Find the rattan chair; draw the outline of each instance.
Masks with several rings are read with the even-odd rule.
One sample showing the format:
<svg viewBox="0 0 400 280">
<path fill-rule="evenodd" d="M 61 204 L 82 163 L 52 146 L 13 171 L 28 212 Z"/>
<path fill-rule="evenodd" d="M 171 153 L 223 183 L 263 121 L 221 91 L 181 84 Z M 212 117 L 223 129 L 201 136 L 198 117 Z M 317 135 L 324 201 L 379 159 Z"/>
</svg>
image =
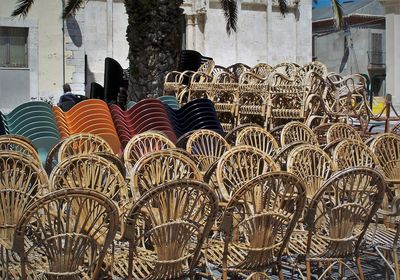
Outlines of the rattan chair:
<svg viewBox="0 0 400 280">
<path fill-rule="evenodd" d="M 122 214 L 124 213 L 123 208 L 129 200 L 128 195 L 128 189 L 124 177 L 119 170 L 117 166 L 105 158 L 99 155 L 92 154 L 90 155 L 77 155 L 69 157 L 58 164 L 53 170 L 50 176 L 50 184 L 53 190 L 68 188 L 79 188 L 92 189 L 104 194 L 115 202 L 120 208 Z"/>
<path fill-rule="evenodd" d="M 400 187 L 400 136 L 392 133 L 386 133 L 379 135 L 373 139 L 371 145 L 370 144 L 371 149 L 376 156 L 378 160 L 384 174 L 387 182 L 391 185 L 395 185 L 396 187 Z"/>
<path fill-rule="evenodd" d="M 292 150 L 299 146 L 304 145 L 310 144 L 308 143 L 304 141 L 297 141 L 280 148 L 277 152 L 275 156 L 273 158 L 276 163 L 282 168 L 280 169 L 286 171 L 287 169 L 287 164 L 289 156 Z"/>
<path fill-rule="evenodd" d="M 48 178 L 44 170 L 39 162 L 32 160 L 32 158 L 26 155 L 17 152 L 9 151 L 0 151 L 0 189 L 15 189 L 25 193 L 33 193 L 41 196 L 49 192 Z"/>
<path fill-rule="evenodd" d="M 246 127 L 238 133 L 236 140 L 236 145 L 246 145 L 254 147 L 259 149 L 268 154 L 269 156 L 274 157 L 279 149 L 279 145 L 273 136 L 269 132 L 264 129 L 260 127 Z"/>
<path fill-rule="evenodd" d="M 27 275 L 34 275 L 36 279 L 101 279 L 100 270 L 106 252 L 113 240 L 118 227 L 118 210 L 114 203 L 106 196 L 93 190 L 83 189 L 65 189 L 51 193 L 36 201 L 26 210 L 16 226 L 13 248 L 21 258 L 21 266 L 22 280 L 28 279 Z"/>
<path fill-rule="evenodd" d="M 219 159 L 226 151 L 230 149 L 230 146 L 224 138 L 219 134 L 215 132 L 210 130 L 202 129 L 203 130 L 198 130 L 191 134 L 186 144 L 186 151 L 190 153 L 194 159 L 200 171 L 204 173 L 211 165 L 213 163 Z"/>
<path fill-rule="evenodd" d="M 141 133 L 133 137 L 127 144 L 124 150 L 124 161 L 126 169 L 129 175 L 133 175 L 131 173 L 133 167 L 138 160 L 143 156 L 149 153 L 160 150 L 172 148 L 176 148 L 175 147 L 174 143 L 165 136 L 159 133 L 152 131 Z"/>
<path fill-rule="evenodd" d="M 114 275 L 123 279 L 157 279 L 161 280 L 193 278 L 198 261 L 202 244 L 207 237 L 216 215 L 218 204 L 217 198 L 207 185 L 201 182 L 193 180 L 179 180 L 156 186 L 149 190 L 137 201 L 129 212 L 123 238 L 129 242 L 129 248 L 116 248 L 114 267 Z"/>
<path fill-rule="evenodd" d="M 228 133 L 225 136 L 225 140 L 231 145 L 235 145 L 238 134 L 241 131 L 245 128 L 250 127 L 260 127 L 258 124 L 248 123 L 244 124 L 241 124 L 237 126 Z"/>
<path fill-rule="evenodd" d="M 21 153 L 29 156 L 36 161 L 40 163 L 41 163 L 41 160 L 39 155 L 35 147 L 29 139 L 25 139 L 25 137 L 16 135 L 1 135 L 0 138 L 0 151 L 13 151 Z"/>
<path fill-rule="evenodd" d="M 319 145 L 327 145 L 327 132 L 329 129 L 334 123 L 323 123 L 319 125 L 318 125 L 312 129 L 315 134 L 317 137 Z"/>
<path fill-rule="evenodd" d="M 272 171 L 279 171 L 280 169 L 279 165 L 275 163 L 272 158 L 262 151 L 254 147 L 242 145 L 232 148 L 228 151 L 219 159 L 215 172 L 215 176 L 218 186 L 213 186 L 218 195 L 221 201 L 228 201 L 239 188 L 248 181 L 259 175 Z M 210 182 L 214 182 L 213 178 Z"/>
<path fill-rule="evenodd" d="M 307 144 L 296 146 L 291 152 L 288 157 L 287 170 L 292 173 L 296 175 L 300 178 L 305 182 L 307 198 L 311 200 L 314 195 L 319 189 L 332 175 L 335 172 L 336 168 L 334 163 L 328 155 L 321 149 L 313 145 Z"/>
<path fill-rule="evenodd" d="M 350 125 L 345 123 L 335 123 L 328 129 L 327 134 L 327 144 L 329 144 L 339 139 L 344 140 L 348 139 L 352 139 L 360 141 L 362 141 L 362 139 L 358 132 Z"/>
<path fill-rule="evenodd" d="M 147 191 L 161 184 L 172 181 L 182 179 L 191 179 L 202 180 L 202 176 L 195 162 L 182 152 L 174 149 L 166 149 L 147 154 L 139 159 L 132 169 L 132 174 L 130 182 L 130 187 L 135 199 L 137 199 L 143 195 Z"/>
<path fill-rule="evenodd" d="M 102 138 L 93 134 L 85 133 L 81 133 L 69 137 L 64 140 L 59 149 L 58 156 L 58 162 L 62 161 L 66 158 L 73 155 L 84 154 L 90 154 L 96 152 L 106 152 L 113 153 L 111 146 Z"/>
<path fill-rule="evenodd" d="M 226 275 L 230 272 L 249 275 L 256 271 L 263 272 L 272 267 L 277 267 L 280 279 L 284 279 L 281 269 L 281 256 L 289 240 L 290 235 L 296 224 L 304 208 L 306 198 L 304 182 L 294 175 L 286 172 L 272 172 L 257 177 L 243 185 L 232 197 L 227 204 L 220 230 L 224 232 L 224 241 L 211 239 L 205 251 L 207 261 L 216 265 L 223 271 L 223 279 L 228 279 Z M 261 279 L 259 278 L 247 278 L 251 279 Z"/>
<path fill-rule="evenodd" d="M 378 159 L 372 151 L 367 145 L 360 141 L 354 140 L 344 140 L 337 144 L 333 154 L 333 159 L 337 166 L 339 170 L 351 167 L 363 167 L 380 168 Z"/>
<path fill-rule="evenodd" d="M 306 262 L 307 279 L 311 280 L 312 268 L 311 263 L 316 262 L 325 267 L 323 272 L 318 274 L 319 280 L 331 272 L 332 266 L 339 264 L 343 269 L 347 268 L 358 279 L 365 280 L 361 264 L 359 249 L 372 218 L 378 209 L 384 197 L 386 185 L 384 179 L 380 173 L 370 168 L 357 167 L 347 169 L 337 173 L 326 182 L 317 192 L 310 203 L 309 208 L 304 220 L 308 230 L 294 232 L 290 241 L 290 248 L 293 254 L 298 254 L 300 259 L 305 256 Z M 358 274 L 349 266 L 349 262 L 355 258 L 357 264 Z M 344 277 L 340 268 L 339 276 Z"/>
<path fill-rule="evenodd" d="M 20 279 L 19 259 L 12 251 L 12 245 L 15 234 L 15 226 L 28 207 L 37 199 L 49 192 L 49 185 L 47 176 L 40 164 L 29 156 L 14 151 L 0 151 L 0 247 L 0 279 Z"/>
<path fill-rule="evenodd" d="M 400 122 L 396 124 L 391 130 L 391 132 L 396 134 L 400 134 Z"/>
<path fill-rule="evenodd" d="M 318 145 L 318 140 L 315 134 L 311 129 L 301 122 L 294 121 L 285 125 L 282 130 L 281 137 L 281 146 L 283 147 L 293 142 L 300 141 L 302 141 L 307 142 L 311 144 Z"/>
<path fill-rule="evenodd" d="M 383 204 L 381 213 L 383 219 L 381 223 L 377 223 L 376 227 L 371 227 L 367 234 L 367 238 L 370 244 L 385 262 L 395 276 L 396 280 L 400 278 L 400 269 L 398 263 L 398 254 L 399 246 L 398 241 L 400 233 L 399 219 L 400 211 L 398 194 L 399 196 L 400 176 L 400 136 L 392 133 L 384 133 L 372 139 L 371 148 L 377 157 L 386 181 L 391 191 L 387 193 L 389 199 L 392 195 L 393 191 L 396 195 L 388 205 Z"/>
</svg>

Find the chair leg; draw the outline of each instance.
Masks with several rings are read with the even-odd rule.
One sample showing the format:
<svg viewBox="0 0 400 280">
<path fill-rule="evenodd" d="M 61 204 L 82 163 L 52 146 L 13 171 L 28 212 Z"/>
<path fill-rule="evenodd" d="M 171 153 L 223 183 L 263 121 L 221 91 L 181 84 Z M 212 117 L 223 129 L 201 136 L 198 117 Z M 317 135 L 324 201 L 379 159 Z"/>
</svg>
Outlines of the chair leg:
<svg viewBox="0 0 400 280">
<path fill-rule="evenodd" d="M 277 266 L 279 278 L 280 280 L 284 280 L 284 277 L 282 269 L 282 265 L 278 264 Z"/>
<path fill-rule="evenodd" d="M 400 279 L 400 274 L 398 260 L 397 249 L 397 245 L 396 248 L 394 248 L 392 252 L 393 262 L 396 274 L 395 280 L 396 279 Z"/>
<path fill-rule="evenodd" d="M 310 260 L 306 260 L 306 264 L 307 276 L 307 280 L 311 280 L 311 264 Z"/>
<path fill-rule="evenodd" d="M 356 259 L 357 266 L 360 280 L 365 280 L 363 272 L 361 263 L 361 259 L 360 256 L 357 256 Z"/>
</svg>

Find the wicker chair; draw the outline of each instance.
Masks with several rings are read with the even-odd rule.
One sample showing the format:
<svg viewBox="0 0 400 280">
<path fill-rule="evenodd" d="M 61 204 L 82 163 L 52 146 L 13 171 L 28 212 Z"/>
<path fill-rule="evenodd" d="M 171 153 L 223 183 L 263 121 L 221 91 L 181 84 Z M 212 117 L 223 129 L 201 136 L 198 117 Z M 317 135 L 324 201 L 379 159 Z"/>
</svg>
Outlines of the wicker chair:
<svg viewBox="0 0 400 280">
<path fill-rule="evenodd" d="M 129 212 L 123 236 L 125 240 L 129 241 L 129 250 L 123 248 L 116 248 L 114 267 L 114 275 L 123 279 L 160 279 L 158 280 L 193 278 L 198 261 L 202 244 L 207 237 L 214 220 L 218 205 L 217 198 L 207 185 L 201 182 L 193 180 L 179 180 L 156 186 L 149 190 L 137 201 Z"/>
<path fill-rule="evenodd" d="M 343 140 L 348 139 L 352 139 L 362 141 L 362 139 L 358 132 L 350 125 L 345 123 L 336 123 L 329 127 L 329 128 L 327 132 L 327 144 L 329 144 L 339 139 Z"/>
<path fill-rule="evenodd" d="M 236 141 L 236 145 L 246 145 L 254 147 L 259 149 L 268 154 L 269 156 L 274 157 L 279 149 L 279 145 L 273 136 L 268 132 L 264 129 L 259 127 L 246 127 L 238 133 Z"/>
<path fill-rule="evenodd" d="M 122 207 L 128 202 L 128 190 L 126 185 L 124 176 L 122 175 L 117 166 L 105 158 L 99 155 L 92 154 L 90 155 L 78 155 L 72 156 L 59 163 L 53 170 L 50 176 L 50 184 L 53 190 L 68 188 L 84 188 L 96 190 L 98 192 L 102 193 L 117 203 L 122 211 Z"/>
<path fill-rule="evenodd" d="M 372 218 L 378 209 L 384 197 L 386 184 L 380 173 L 370 168 L 358 167 L 346 169 L 334 175 L 317 191 L 309 205 L 309 209 L 304 219 L 308 230 L 294 232 L 290 241 L 290 248 L 293 253 L 306 258 L 307 279 L 311 280 L 311 262 L 318 262 L 326 269 L 318 275 L 320 280 L 330 272 L 332 267 L 337 264 L 349 269 L 356 278 L 365 280 L 361 264 L 359 249 Z M 347 262 L 355 258 L 358 270 L 358 276 L 352 269 Z M 339 270 L 339 275 L 344 271 Z"/>
<path fill-rule="evenodd" d="M 36 199 L 41 197 L 49 192 L 49 184 L 47 176 L 40 164 L 29 156 L 15 152 L 0 151 L 0 168 L 1 172 L 0 179 L 0 279 L 20 279 L 19 259 L 12 251 L 12 246 L 15 235 L 15 227 L 18 221 L 27 209 Z"/>
<path fill-rule="evenodd" d="M 313 145 L 307 144 L 296 146 L 291 152 L 288 157 L 287 170 L 292 173 L 296 175 L 304 181 L 306 186 L 306 191 L 307 197 L 310 201 L 314 195 L 320 188 L 332 175 L 335 172 L 336 168 L 334 163 L 328 155 L 321 149 Z"/>
<path fill-rule="evenodd" d="M 210 98 L 213 101 L 218 117 L 225 132 L 231 131 L 236 124 L 237 120 L 238 113 L 239 91 L 239 85 L 231 74 L 226 72 L 220 72 L 213 77 L 212 92 Z"/>
<path fill-rule="evenodd" d="M 377 158 L 384 174 L 387 182 L 391 185 L 397 185 L 397 187 L 400 187 L 400 136 L 392 133 L 384 133 L 374 138 L 370 146 Z"/>
<path fill-rule="evenodd" d="M 269 94 L 269 86 L 264 79 L 251 72 L 245 72 L 240 76 L 239 83 L 240 91 L 238 113 L 238 124 L 247 123 L 256 123 L 259 125 L 264 127 L 266 124 L 266 112 Z"/>
<path fill-rule="evenodd" d="M 400 134 L 400 122 L 396 124 L 391 130 L 391 132 L 396 134 Z"/>
<path fill-rule="evenodd" d="M 248 127 L 260 127 L 259 125 L 251 123 L 246 123 L 248 124 L 242 124 L 237 126 L 228 133 L 225 136 L 225 140 L 231 145 L 235 145 L 237 137 L 241 130 Z"/>
<path fill-rule="evenodd" d="M 106 196 L 93 190 L 83 189 L 65 189 L 51 193 L 36 201 L 26 210 L 16 226 L 13 248 L 21 258 L 21 271 L 23 280 L 27 279 L 27 275 L 34 275 L 36 279 L 101 279 L 100 272 L 101 265 L 107 250 L 114 238 L 118 227 L 118 210 L 113 202 Z"/>
<path fill-rule="evenodd" d="M 250 71 L 255 74 L 259 76 L 264 79 L 268 77 L 271 72 L 273 71 L 273 67 L 267 64 L 263 63 L 258 63 L 258 64 L 251 68 Z"/>
<path fill-rule="evenodd" d="M 314 132 L 304 124 L 300 122 L 294 121 L 285 125 L 282 130 L 281 137 L 281 146 L 283 147 L 293 142 L 300 141 L 308 142 L 309 143 L 314 145 L 318 145 L 318 140 Z"/>
<path fill-rule="evenodd" d="M 209 262 L 217 265 L 223 272 L 223 279 L 227 279 L 227 272 L 250 274 L 255 271 L 262 272 L 272 267 L 278 267 L 280 279 L 283 279 L 280 262 L 282 253 L 285 249 L 292 231 L 304 208 L 306 195 L 304 183 L 297 176 L 284 172 L 273 172 L 259 176 L 244 184 L 232 197 L 227 204 L 220 230 L 224 232 L 224 241 L 211 239 L 205 252 L 206 257 Z"/>
<path fill-rule="evenodd" d="M 0 138 L 0 151 L 13 151 L 21 153 L 29 156 L 36 161 L 40 163 L 41 163 L 41 160 L 39 155 L 34 145 L 27 138 L 25 141 L 25 137 L 20 136 L 16 135 L 1 135 Z"/>
<path fill-rule="evenodd" d="M 273 159 L 276 163 L 280 165 L 281 169 L 282 170 L 286 171 L 287 169 L 287 164 L 289 156 L 292 150 L 299 146 L 310 144 L 304 141 L 295 141 L 285 146 L 280 148 L 277 152 Z"/>
<path fill-rule="evenodd" d="M 145 192 L 163 183 L 181 179 L 191 179 L 202 180 L 202 176 L 195 162 L 186 155 L 175 149 L 168 149 L 150 153 L 140 158 L 133 168 L 130 182 L 131 184 L 131 190 L 134 197 L 136 199 L 140 198 Z"/>
<path fill-rule="evenodd" d="M 163 135 L 159 133 L 151 131 L 141 133 L 133 137 L 127 144 L 124 150 L 124 160 L 126 169 L 129 175 L 133 175 L 131 173 L 133 167 L 138 160 L 143 156 L 149 153 L 160 150 L 172 148 L 176 148 L 173 142 Z"/>
<path fill-rule="evenodd" d="M 319 145 L 325 146 L 327 143 L 327 132 L 329 129 L 334 123 L 324 123 L 317 126 L 312 129 L 315 134 L 317 137 Z"/>
<path fill-rule="evenodd" d="M 398 198 L 399 194 L 400 178 L 400 136 L 390 133 L 385 133 L 375 137 L 371 144 L 371 148 L 377 157 L 382 170 L 389 187 L 396 195 L 396 197 L 392 198 L 391 205 L 382 204 L 383 223 L 379 223 L 376 227 L 367 232 L 370 243 L 376 251 L 383 259 L 398 280 L 400 276 L 400 269 L 398 263 L 398 254 L 399 246 L 398 241 L 400 233 L 399 218 L 400 212 L 398 207 L 400 199 Z M 389 254 L 392 259 L 392 265 L 387 258 Z M 388 192 L 388 197 L 392 196 L 392 192 Z"/>
<path fill-rule="evenodd" d="M 85 133 L 81 133 L 69 137 L 64 140 L 59 149 L 58 156 L 58 162 L 62 161 L 66 158 L 73 155 L 81 154 L 90 154 L 96 152 L 106 152 L 113 153 L 111 146 L 102 138 L 93 134 Z"/>
<path fill-rule="evenodd" d="M 274 162 L 272 158 L 260 150 L 254 147 L 242 145 L 237 147 L 232 148 L 223 155 L 218 162 L 215 172 L 215 176 L 218 186 L 212 186 L 217 189 L 215 190 L 219 196 L 220 201 L 228 201 L 239 188 L 248 181 L 259 175 L 272 171 L 279 171 L 280 169 L 279 165 Z M 210 182 L 214 182 L 213 178 Z"/>
<path fill-rule="evenodd" d="M 0 151 L 0 189 L 15 189 L 25 193 L 30 193 L 41 196 L 49 192 L 48 178 L 44 170 L 39 162 L 35 161 L 30 157 L 20 153 L 12 151 Z"/>
<path fill-rule="evenodd" d="M 195 99 L 203 98 L 212 99 L 213 85 L 213 77 L 208 74 L 207 74 L 203 72 L 199 71 L 194 73 L 191 77 L 190 84 L 188 92 L 188 97 L 187 102 L 191 101 Z"/>
<path fill-rule="evenodd" d="M 333 161 L 336 163 L 339 170 L 351 167 L 360 167 L 380 168 L 378 160 L 376 156 L 372 151 L 367 145 L 360 141 L 350 139 L 341 141 L 336 147 L 333 154 Z"/>
<path fill-rule="evenodd" d="M 251 71 L 251 67 L 245 64 L 241 63 L 237 63 L 232 65 L 228 67 L 227 68 L 228 72 L 232 73 L 232 74 L 235 78 L 238 82 L 240 77 L 243 73 Z"/>
<path fill-rule="evenodd" d="M 186 151 L 190 153 L 195 160 L 200 171 L 203 173 L 208 170 L 212 163 L 218 160 L 226 151 L 230 149 L 230 146 L 224 138 L 219 134 L 211 130 L 202 129 L 197 131 L 190 135 L 186 145 Z"/>
</svg>

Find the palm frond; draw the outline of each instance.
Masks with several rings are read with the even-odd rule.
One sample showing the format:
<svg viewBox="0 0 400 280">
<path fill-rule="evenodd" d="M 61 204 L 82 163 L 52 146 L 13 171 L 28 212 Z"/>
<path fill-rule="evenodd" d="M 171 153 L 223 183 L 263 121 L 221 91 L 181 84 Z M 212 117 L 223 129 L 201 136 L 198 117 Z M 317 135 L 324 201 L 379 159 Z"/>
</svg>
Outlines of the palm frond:
<svg viewBox="0 0 400 280">
<path fill-rule="evenodd" d="M 340 0 L 331 0 L 331 3 L 333 11 L 333 17 L 335 20 L 335 24 L 336 28 L 341 29 L 345 28 L 344 27 L 344 20 L 343 9 L 339 1 Z"/>
<path fill-rule="evenodd" d="M 237 27 L 237 16 L 238 18 L 237 5 L 236 0 L 220 0 L 220 1 L 223 11 L 226 21 L 226 30 L 229 36 L 231 34 L 232 30 L 236 33 Z"/>
<path fill-rule="evenodd" d="M 12 17 L 23 16 L 21 17 L 26 17 L 30 9 L 34 2 L 34 0 L 18 0 L 16 6 L 11 15 Z"/>
<path fill-rule="evenodd" d="M 78 10 L 82 8 L 85 2 L 84 0 L 69 0 L 65 7 L 63 11 L 62 18 L 65 19 L 70 16 L 75 15 Z"/>
<path fill-rule="evenodd" d="M 287 3 L 286 0 L 278 0 L 279 8 L 282 15 L 285 15 L 288 11 Z"/>
</svg>

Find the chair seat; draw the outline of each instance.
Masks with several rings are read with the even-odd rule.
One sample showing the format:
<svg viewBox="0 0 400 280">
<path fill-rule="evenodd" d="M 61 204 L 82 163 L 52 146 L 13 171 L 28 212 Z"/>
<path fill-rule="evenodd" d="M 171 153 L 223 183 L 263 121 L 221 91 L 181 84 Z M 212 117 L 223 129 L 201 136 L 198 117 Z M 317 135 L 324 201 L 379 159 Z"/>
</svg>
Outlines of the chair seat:
<svg viewBox="0 0 400 280">
<path fill-rule="evenodd" d="M 370 224 L 367 231 L 365 235 L 365 240 L 366 238 L 367 245 L 376 246 L 380 246 L 388 250 L 392 250 L 394 243 L 394 242 L 396 235 L 396 230 L 388 227 L 383 224 Z M 399 244 L 397 242 L 397 248 L 399 248 Z"/>
<path fill-rule="evenodd" d="M 132 274 L 134 279 L 173 279 L 178 278 L 174 273 L 174 269 L 170 269 L 169 271 L 164 270 L 165 274 L 160 275 L 160 270 L 158 277 L 146 278 L 146 276 L 150 274 L 151 271 L 155 270 L 154 266 L 154 262 L 157 261 L 157 256 L 152 251 L 142 248 L 138 248 L 134 257 Z M 113 264 L 113 277 L 115 277 L 123 279 L 127 279 L 128 273 L 129 246 L 125 243 L 124 246 L 116 246 L 115 248 Z M 188 272 L 188 268 L 186 267 L 183 274 L 185 274 Z"/>
<path fill-rule="evenodd" d="M 311 244 L 310 253 L 310 258 L 343 258 L 347 257 L 347 254 L 343 254 L 341 255 L 337 248 L 343 245 L 341 244 L 336 244 L 336 246 L 332 246 L 332 244 L 327 240 L 322 238 L 317 235 L 313 235 Z M 305 255 L 306 253 L 307 247 L 308 231 L 298 230 L 300 231 L 294 231 L 290 239 L 289 246 L 289 250 L 291 254 Z M 354 242 L 350 242 L 353 244 L 346 250 L 341 252 L 348 252 L 349 255 L 354 251 Z"/>
<path fill-rule="evenodd" d="M 262 256 L 265 256 L 265 252 L 255 250 L 250 252 L 237 247 L 230 243 L 228 246 L 228 270 L 233 271 L 239 271 L 243 272 L 248 270 L 250 272 L 259 270 L 256 268 L 260 267 L 262 271 L 270 263 L 263 263 L 261 266 L 260 261 L 264 262 L 268 259 Z M 203 252 L 209 262 L 222 268 L 223 255 L 224 249 L 224 242 L 220 240 L 210 239 L 207 245 L 207 248 Z M 256 257 L 259 256 L 259 258 Z"/>
</svg>

